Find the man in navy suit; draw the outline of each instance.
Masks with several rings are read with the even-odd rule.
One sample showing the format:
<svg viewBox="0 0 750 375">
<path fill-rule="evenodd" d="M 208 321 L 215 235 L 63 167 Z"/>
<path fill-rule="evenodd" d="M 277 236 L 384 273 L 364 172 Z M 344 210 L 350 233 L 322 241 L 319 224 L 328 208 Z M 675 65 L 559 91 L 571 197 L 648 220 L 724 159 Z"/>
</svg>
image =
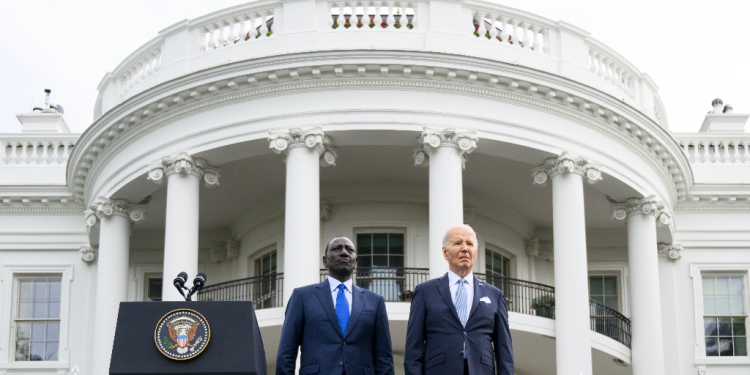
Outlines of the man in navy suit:
<svg viewBox="0 0 750 375">
<path fill-rule="evenodd" d="M 394 375 L 393 353 L 384 297 L 353 285 L 351 277 L 358 261 L 353 243 L 347 237 L 336 237 L 326 246 L 323 264 L 329 271 L 329 278 L 321 283 L 295 289 L 288 303 L 277 356 L 276 375 L 294 375 L 298 350 L 301 346 L 300 375 L 311 374 L 338 375 Z"/>
<path fill-rule="evenodd" d="M 449 265 L 449 271 L 446 275 L 420 284 L 415 288 L 407 330 L 404 365 L 406 375 L 461 375 L 514 375 L 514 361 L 505 298 L 502 291 L 477 279 L 471 271 L 477 256 L 477 240 L 475 231 L 468 225 L 459 225 L 448 230 L 443 239 L 443 254 Z"/>
</svg>

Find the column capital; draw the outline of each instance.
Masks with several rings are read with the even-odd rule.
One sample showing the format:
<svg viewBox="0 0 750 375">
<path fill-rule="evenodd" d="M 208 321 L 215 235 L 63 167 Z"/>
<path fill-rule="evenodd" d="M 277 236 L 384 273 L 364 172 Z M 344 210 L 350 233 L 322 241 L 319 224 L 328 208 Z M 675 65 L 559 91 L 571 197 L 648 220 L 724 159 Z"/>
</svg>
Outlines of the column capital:
<svg viewBox="0 0 750 375">
<path fill-rule="evenodd" d="M 657 220 L 657 225 L 664 226 L 672 226 L 672 214 L 667 208 L 663 201 L 657 201 L 654 195 L 642 198 L 633 198 L 629 199 L 624 203 L 613 204 L 611 207 L 614 219 L 619 220 L 625 220 L 628 216 L 641 214 L 654 216 Z"/>
<path fill-rule="evenodd" d="M 86 263 L 90 263 L 97 258 L 98 252 L 98 248 L 94 247 L 86 246 L 82 246 L 79 252 L 81 255 L 81 260 Z"/>
<path fill-rule="evenodd" d="M 531 257 L 540 257 L 545 260 L 552 261 L 554 260 L 554 244 L 549 241 L 545 241 L 534 238 L 526 241 L 526 254 Z"/>
<path fill-rule="evenodd" d="M 193 175 L 204 181 L 206 187 L 210 188 L 219 185 L 220 169 L 215 167 L 209 166 L 205 160 L 200 158 L 194 158 L 185 151 L 181 151 L 173 155 L 164 157 L 159 161 L 151 163 L 148 168 L 148 179 L 160 184 L 169 176 L 174 174 L 183 173 Z"/>
<path fill-rule="evenodd" d="M 454 128 L 447 128 L 442 130 L 424 127 L 422 133 L 417 140 L 418 145 L 414 152 L 415 165 L 424 167 L 428 166 L 429 160 L 429 155 L 432 149 L 440 147 L 452 147 L 457 149 L 461 158 L 463 169 L 467 159 L 467 155 L 473 152 L 477 147 L 478 136 L 475 131 L 464 130 L 460 131 Z"/>
<path fill-rule="evenodd" d="M 137 222 L 145 219 L 146 205 L 136 204 L 131 204 L 123 199 L 111 199 L 103 197 L 98 197 L 89 207 L 84 213 L 86 224 L 89 229 L 104 217 L 116 215 L 128 218 L 133 222 Z"/>
<path fill-rule="evenodd" d="M 306 130 L 295 128 L 284 131 L 270 132 L 268 137 L 269 147 L 277 154 L 283 154 L 287 155 L 291 148 L 300 147 L 306 147 L 317 151 L 321 156 L 320 161 L 320 165 L 324 167 L 335 166 L 337 155 L 335 150 L 332 146 L 332 141 L 331 137 L 325 135 L 320 127 L 306 129 Z"/>
<path fill-rule="evenodd" d="M 661 257 L 667 257 L 674 261 L 681 259 L 683 248 L 681 244 L 667 244 L 659 243 L 658 246 L 658 255 Z"/>
<path fill-rule="evenodd" d="M 544 164 L 540 166 L 532 168 L 533 184 L 540 186 L 546 186 L 548 180 L 558 175 L 565 173 L 574 173 L 584 177 L 588 183 L 593 184 L 602 180 L 602 167 L 597 165 L 590 164 L 588 160 L 584 158 L 574 156 L 567 152 L 562 152 L 560 156 L 546 159 Z"/>
</svg>

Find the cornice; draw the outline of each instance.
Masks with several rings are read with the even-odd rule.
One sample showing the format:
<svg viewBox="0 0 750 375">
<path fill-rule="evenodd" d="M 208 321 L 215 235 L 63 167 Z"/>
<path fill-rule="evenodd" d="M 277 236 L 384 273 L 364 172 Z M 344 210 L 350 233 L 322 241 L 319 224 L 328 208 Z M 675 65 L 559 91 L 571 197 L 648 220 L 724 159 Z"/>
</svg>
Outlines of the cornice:
<svg viewBox="0 0 750 375">
<path fill-rule="evenodd" d="M 659 171 L 664 184 L 675 186 L 669 197 L 673 202 L 684 200 L 686 189 L 692 185 L 692 174 L 689 163 L 678 144 L 667 131 L 638 111 L 597 90 L 555 75 L 515 65 L 472 58 L 442 54 L 414 52 L 404 53 L 382 51 L 367 53 L 361 51 L 335 52 L 298 54 L 245 61 L 200 71 L 163 84 L 135 96 L 104 114 L 82 135 L 68 163 L 68 183 L 78 199 L 83 199 L 89 175 L 97 176 L 100 169 L 122 147 L 147 133 L 178 119 L 215 107 L 262 97 L 305 91 L 358 88 L 396 87 L 408 90 L 444 91 L 454 94 L 477 96 L 509 102 L 566 117 L 610 135 L 639 154 Z M 403 60 L 401 70 L 391 69 L 387 76 L 376 75 L 361 77 L 345 75 L 340 65 L 330 62 L 334 58 L 364 59 L 368 66 L 376 59 Z M 305 66 L 288 67 L 302 61 L 308 62 Z M 554 87 L 541 86 L 539 82 L 551 83 Z M 573 92 L 561 91 L 560 86 Z M 192 97 L 190 92 L 200 92 Z M 279 70 L 279 64 L 287 66 Z M 393 66 L 392 62 L 383 65 Z"/>
</svg>

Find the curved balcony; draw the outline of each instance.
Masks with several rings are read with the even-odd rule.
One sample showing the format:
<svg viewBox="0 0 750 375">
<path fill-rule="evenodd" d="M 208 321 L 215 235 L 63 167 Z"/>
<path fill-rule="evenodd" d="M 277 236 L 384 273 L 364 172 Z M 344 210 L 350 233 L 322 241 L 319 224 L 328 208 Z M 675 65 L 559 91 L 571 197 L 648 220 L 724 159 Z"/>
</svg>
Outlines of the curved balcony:
<svg viewBox="0 0 750 375">
<path fill-rule="evenodd" d="M 207 286 L 201 290 L 198 299 L 202 301 L 252 301 L 256 309 L 278 308 L 283 306 L 283 272 L 268 275 L 246 278 Z M 509 312 L 531 315 L 554 319 L 554 287 L 538 283 L 506 277 L 475 273 L 478 278 L 504 291 Z M 417 285 L 429 279 L 429 268 L 356 268 L 352 278 L 355 284 L 383 296 L 387 302 L 411 302 L 411 293 Z M 613 339 L 631 348 L 631 321 L 619 312 L 590 299 L 590 308 L 591 330 Z M 325 269 L 320 269 L 321 282 L 327 278 L 329 272 Z"/>
</svg>

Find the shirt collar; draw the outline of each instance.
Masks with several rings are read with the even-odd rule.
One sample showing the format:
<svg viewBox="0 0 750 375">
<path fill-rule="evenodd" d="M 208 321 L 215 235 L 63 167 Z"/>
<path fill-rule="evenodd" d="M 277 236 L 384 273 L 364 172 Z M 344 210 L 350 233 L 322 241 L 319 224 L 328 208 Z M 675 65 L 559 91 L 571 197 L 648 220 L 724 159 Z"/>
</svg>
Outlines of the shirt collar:
<svg viewBox="0 0 750 375">
<path fill-rule="evenodd" d="M 329 285 L 332 292 L 341 284 L 341 282 L 330 276 L 328 276 Z M 346 287 L 347 291 L 352 292 L 352 280 L 350 277 L 350 279 L 344 282 L 344 283 Z"/>
<path fill-rule="evenodd" d="M 449 270 L 448 272 L 449 284 L 451 286 L 455 285 L 457 283 L 460 278 L 458 275 L 453 272 Z M 467 282 L 468 287 L 469 286 L 473 286 L 474 277 L 473 276 L 473 272 L 468 273 L 464 278 Z"/>
</svg>

